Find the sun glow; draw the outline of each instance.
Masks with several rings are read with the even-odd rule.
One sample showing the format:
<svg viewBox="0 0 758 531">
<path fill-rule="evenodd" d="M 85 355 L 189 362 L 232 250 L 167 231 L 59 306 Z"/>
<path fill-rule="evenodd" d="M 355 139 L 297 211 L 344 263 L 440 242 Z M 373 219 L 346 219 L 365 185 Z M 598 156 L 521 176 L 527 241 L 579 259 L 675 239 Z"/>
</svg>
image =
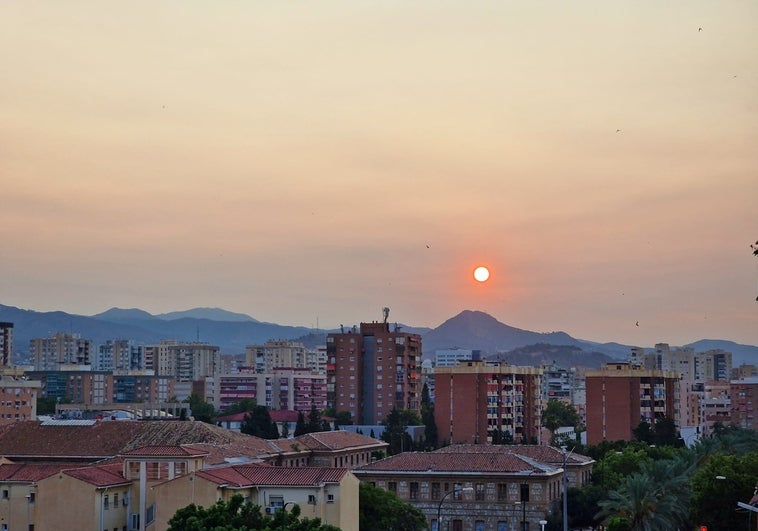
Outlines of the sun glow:
<svg viewBox="0 0 758 531">
<path fill-rule="evenodd" d="M 474 271 L 473 275 L 475 280 L 479 282 L 484 282 L 488 280 L 490 276 L 490 272 L 488 268 L 483 266 L 478 266 Z"/>
</svg>

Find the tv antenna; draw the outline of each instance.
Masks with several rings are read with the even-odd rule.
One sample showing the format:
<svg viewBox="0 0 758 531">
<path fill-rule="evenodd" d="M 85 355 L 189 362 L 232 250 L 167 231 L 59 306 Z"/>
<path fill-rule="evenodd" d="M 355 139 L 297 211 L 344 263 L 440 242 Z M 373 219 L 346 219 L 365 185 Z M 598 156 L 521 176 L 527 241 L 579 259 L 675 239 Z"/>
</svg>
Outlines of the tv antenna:
<svg viewBox="0 0 758 531">
<path fill-rule="evenodd" d="M 390 308 L 388 307 L 384 307 L 383 310 L 383 323 L 387 323 L 388 318 L 390 310 Z"/>
</svg>

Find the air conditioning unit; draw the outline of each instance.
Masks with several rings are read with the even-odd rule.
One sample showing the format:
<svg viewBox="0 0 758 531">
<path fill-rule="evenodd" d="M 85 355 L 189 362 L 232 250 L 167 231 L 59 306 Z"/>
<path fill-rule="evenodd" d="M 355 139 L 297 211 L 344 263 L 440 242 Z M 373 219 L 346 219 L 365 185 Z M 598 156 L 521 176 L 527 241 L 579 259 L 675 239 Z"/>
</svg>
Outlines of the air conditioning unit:
<svg viewBox="0 0 758 531">
<path fill-rule="evenodd" d="M 268 506 L 270 507 L 266 507 L 265 510 L 266 514 L 270 515 L 275 514 L 276 510 L 276 507 L 274 507 Z"/>
</svg>

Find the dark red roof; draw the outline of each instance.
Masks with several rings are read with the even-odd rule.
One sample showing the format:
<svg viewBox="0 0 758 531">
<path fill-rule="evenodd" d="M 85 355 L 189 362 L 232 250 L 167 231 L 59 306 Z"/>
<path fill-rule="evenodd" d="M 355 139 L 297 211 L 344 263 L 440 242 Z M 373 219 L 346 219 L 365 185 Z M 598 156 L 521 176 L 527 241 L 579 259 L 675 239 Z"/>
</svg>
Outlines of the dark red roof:
<svg viewBox="0 0 758 531">
<path fill-rule="evenodd" d="M 514 474 L 518 473 L 537 474 L 554 470 L 546 467 L 542 467 L 530 460 L 514 454 L 502 453 L 472 453 L 463 455 L 450 452 L 446 453 L 430 452 L 404 452 L 355 469 L 357 474 L 362 471 L 372 472 L 377 471 L 390 472 L 480 472 L 497 474 L 504 473 Z"/>
<path fill-rule="evenodd" d="M 369 448 L 377 450 L 389 445 L 383 441 L 359 434 L 347 431 L 339 430 L 333 431 L 315 432 L 299 436 L 285 442 L 284 440 L 274 441 L 280 446 L 297 444 L 313 451 L 333 451 L 364 448 Z"/>
<path fill-rule="evenodd" d="M 123 453 L 122 455 L 129 456 L 142 456 L 165 457 L 195 457 L 204 456 L 209 454 L 208 448 L 194 445 L 153 445 L 140 447 Z"/>
<path fill-rule="evenodd" d="M 206 469 L 196 472 L 196 475 L 218 484 L 228 484 L 236 487 L 255 486 L 316 486 L 325 483 L 339 483 L 350 470 L 343 468 L 309 467 L 280 467 L 249 465 L 238 465 L 234 466 Z"/>
<path fill-rule="evenodd" d="M 4 481 L 35 482 L 53 475 L 70 466 L 65 464 L 56 464 L 54 465 L 46 464 L 8 463 L 0 465 L 0 481 Z"/>
<path fill-rule="evenodd" d="M 118 464 L 111 464 L 113 465 L 93 466 L 64 470 L 62 473 L 90 484 L 99 487 L 104 487 L 129 484 L 132 482 L 124 478 L 122 471 Z"/>
<path fill-rule="evenodd" d="M 503 445 L 481 444 L 457 444 L 441 448 L 435 451 L 435 453 L 476 454 L 478 453 L 493 454 L 503 453 L 521 455 L 542 463 L 562 466 L 563 460 L 563 450 L 555 447 L 542 445 Z M 569 451 L 567 459 L 567 464 L 584 464 L 594 461 L 589 457 Z"/>
</svg>

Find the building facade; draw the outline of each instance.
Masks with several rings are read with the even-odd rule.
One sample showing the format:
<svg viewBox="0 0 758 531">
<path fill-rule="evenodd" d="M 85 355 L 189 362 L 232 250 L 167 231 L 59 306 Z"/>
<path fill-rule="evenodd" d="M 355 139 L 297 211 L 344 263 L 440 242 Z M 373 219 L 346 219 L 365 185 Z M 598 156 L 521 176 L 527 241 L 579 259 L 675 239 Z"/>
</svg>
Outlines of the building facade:
<svg viewBox="0 0 758 531">
<path fill-rule="evenodd" d="M 587 443 L 595 445 L 605 440 L 633 440 L 633 431 L 643 420 L 653 425 L 657 419 L 670 418 L 675 420 L 679 416 L 675 407 L 677 384 L 680 375 L 674 372 L 648 369 L 628 363 L 613 363 L 604 365 L 599 371 L 586 371 L 587 423 Z"/>
<path fill-rule="evenodd" d="M 465 362 L 453 367 L 435 368 L 435 418 L 440 440 L 454 444 L 511 441 L 518 443 L 537 443 L 540 435 L 542 403 L 542 368 L 512 366 L 504 363 Z"/>
<path fill-rule="evenodd" d="M 79 334 L 58 333 L 48 338 L 35 338 L 30 341 L 29 353 L 34 370 L 59 370 L 62 365 L 91 365 L 93 350 L 93 340 L 81 338 Z"/>
<path fill-rule="evenodd" d="M 13 328 L 14 324 L 10 322 L 0 322 L 0 367 L 8 367 L 13 365 Z"/>
<path fill-rule="evenodd" d="M 421 335 L 401 332 L 397 327 L 392 332 L 387 322 L 360 323 L 360 328 L 355 327 L 345 332 L 328 334 L 327 339 L 327 386 L 327 406 L 340 411 L 348 411 L 356 424 L 379 424 L 394 409 L 412 410 L 420 414 L 422 384 L 421 379 L 421 362 L 422 348 Z"/>
</svg>

